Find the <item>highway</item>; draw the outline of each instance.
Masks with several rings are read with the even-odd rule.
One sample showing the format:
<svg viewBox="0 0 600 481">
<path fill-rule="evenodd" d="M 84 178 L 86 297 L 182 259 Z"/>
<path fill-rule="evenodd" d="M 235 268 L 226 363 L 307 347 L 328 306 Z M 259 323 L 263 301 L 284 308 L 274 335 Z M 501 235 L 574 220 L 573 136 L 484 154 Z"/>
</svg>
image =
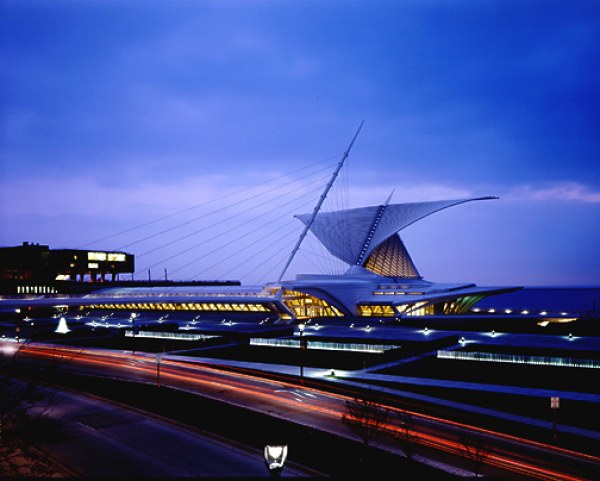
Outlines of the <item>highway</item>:
<svg viewBox="0 0 600 481">
<path fill-rule="evenodd" d="M 355 438 L 340 418 L 346 411 L 345 403 L 353 398 L 324 390 L 266 378 L 250 372 L 231 372 L 209 365 L 163 358 L 159 364 L 156 357 L 145 354 L 89 348 L 85 349 L 32 343 L 20 347 L 19 362 L 50 363 L 65 371 L 149 383 L 154 383 L 196 393 L 202 396 L 285 419 L 341 436 Z M 554 446 L 463 425 L 458 423 L 413 412 L 409 433 L 417 444 L 419 460 L 432 463 L 436 462 L 464 476 L 469 474 L 462 455 L 466 444 L 461 439 L 461 434 L 472 440 L 479 439 L 489 453 L 484 458 L 481 473 L 499 479 L 526 480 L 530 479 L 575 481 L 600 479 L 600 457 L 574 452 Z M 373 443 L 383 449 L 399 452 L 399 444 L 396 438 L 403 433 L 398 413 L 404 411 L 397 406 L 390 404 L 382 406 L 391 413 L 382 429 L 383 435 Z"/>
<path fill-rule="evenodd" d="M 263 460 L 263 453 L 215 436 L 152 415 L 92 396 L 84 395 L 62 390 L 54 395 L 48 416 L 61 421 L 58 438 L 44 448 L 54 460 L 67 467 L 69 476 L 99 478 L 121 476 L 130 478 L 163 477 L 206 477 L 210 478 L 257 477 L 268 477 L 268 472 Z M 314 471 L 305 469 L 287 461 L 281 477 L 315 477 Z"/>
</svg>

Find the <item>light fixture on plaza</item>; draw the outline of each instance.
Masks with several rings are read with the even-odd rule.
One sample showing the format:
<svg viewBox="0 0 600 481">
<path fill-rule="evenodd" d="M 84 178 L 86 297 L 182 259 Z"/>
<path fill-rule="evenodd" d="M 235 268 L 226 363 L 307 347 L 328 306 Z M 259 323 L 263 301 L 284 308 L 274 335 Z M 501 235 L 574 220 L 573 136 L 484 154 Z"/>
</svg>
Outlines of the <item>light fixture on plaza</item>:
<svg viewBox="0 0 600 481">
<path fill-rule="evenodd" d="M 491 334 L 493 338 L 494 336 L 495 338 L 496 332 L 495 334 L 495 330 L 492 330 Z"/>
<path fill-rule="evenodd" d="M 264 458 L 265 464 L 269 472 L 272 477 L 279 477 L 284 466 L 287 456 L 288 450 L 287 445 L 266 445 L 264 449 Z"/>
<path fill-rule="evenodd" d="M 460 342 L 462 344 L 466 343 L 465 342 L 465 338 L 463 337 L 461 337 Z"/>
<path fill-rule="evenodd" d="M 59 321 L 59 323 L 55 331 L 57 333 L 61 334 L 65 334 L 71 331 L 68 327 L 66 319 L 62 316 Z"/>
<path fill-rule="evenodd" d="M 424 329 L 424 333 L 427 334 L 428 332 L 428 327 L 425 327 Z"/>
</svg>

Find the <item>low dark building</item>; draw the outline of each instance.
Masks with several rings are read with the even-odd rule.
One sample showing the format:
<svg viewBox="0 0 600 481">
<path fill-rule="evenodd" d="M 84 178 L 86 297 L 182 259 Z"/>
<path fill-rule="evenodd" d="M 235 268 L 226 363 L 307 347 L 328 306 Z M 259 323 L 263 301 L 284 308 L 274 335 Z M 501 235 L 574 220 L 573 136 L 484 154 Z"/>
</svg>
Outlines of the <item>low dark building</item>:
<svg viewBox="0 0 600 481">
<path fill-rule="evenodd" d="M 174 281 L 166 280 L 134 280 L 134 255 L 117 251 L 84 250 L 72 249 L 50 249 L 48 245 L 42 245 L 25 242 L 19 246 L 0 248 L 0 296 L 37 296 L 51 294 L 85 294 L 109 287 L 145 287 L 220 286 L 239 286 L 241 282 L 232 280 L 212 281 L 208 280 L 198 281 Z M 126 279 L 118 278 L 122 274 L 127 274 Z"/>
<path fill-rule="evenodd" d="M 0 277 L 5 291 L 16 294 L 48 294 L 57 292 L 56 283 L 60 281 L 93 283 L 113 282 L 117 280 L 120 274 L 132 274 L 134 270 L 134 255 L 122 252 L 72 249 L 50 249 L 48 245 L 36 244 L 25 242 L 19 246 L 0 248 Z"/>
</svg>

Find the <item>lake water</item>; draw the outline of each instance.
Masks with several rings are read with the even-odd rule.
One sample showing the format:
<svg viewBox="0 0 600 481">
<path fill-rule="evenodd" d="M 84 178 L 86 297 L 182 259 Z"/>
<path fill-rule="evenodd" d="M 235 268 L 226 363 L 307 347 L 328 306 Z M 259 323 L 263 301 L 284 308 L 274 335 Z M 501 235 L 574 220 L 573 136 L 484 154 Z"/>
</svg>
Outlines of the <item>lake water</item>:
<svg viewBox="0 0 600 481">
<path fill-rule="evenodd" d="M 571 313 L 577 313 L 595 310 L 600 312 L 600 286 L 527 286 L 520 290 L 510 293 L 492 296 L 479 302 L 476 307 L 487 308 L 540 311 L 565 311 Z"/>
</svg>

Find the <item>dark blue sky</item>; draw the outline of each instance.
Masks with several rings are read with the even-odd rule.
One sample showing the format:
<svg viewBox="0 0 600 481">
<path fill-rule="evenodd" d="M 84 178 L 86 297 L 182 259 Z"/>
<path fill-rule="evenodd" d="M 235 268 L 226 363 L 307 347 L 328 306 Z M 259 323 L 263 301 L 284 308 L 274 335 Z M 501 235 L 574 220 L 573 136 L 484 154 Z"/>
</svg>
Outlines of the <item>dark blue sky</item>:
<svg viewBox="0 0 600 481">
<path fill-rule="evenodd" d="M 134 225 L 343 152 L 361 120 L 366 121 L 349 160 L 351 205 L 380 204 L 393 188 L 395 202 L 497 195 L 501 200 L 463 206 L 434 216 L 405 230 L 403 237 L 423 276 L 432 281 L 472 281 L 482 284 L 600 284 L 600 126 L 600 3 L 596 1 L 212 1 L 16 1 L 0 2 L 1 119 L 0 186 L 1 245 L 16 245 L 24 240 L 71 248 Z"/>
</svg>

